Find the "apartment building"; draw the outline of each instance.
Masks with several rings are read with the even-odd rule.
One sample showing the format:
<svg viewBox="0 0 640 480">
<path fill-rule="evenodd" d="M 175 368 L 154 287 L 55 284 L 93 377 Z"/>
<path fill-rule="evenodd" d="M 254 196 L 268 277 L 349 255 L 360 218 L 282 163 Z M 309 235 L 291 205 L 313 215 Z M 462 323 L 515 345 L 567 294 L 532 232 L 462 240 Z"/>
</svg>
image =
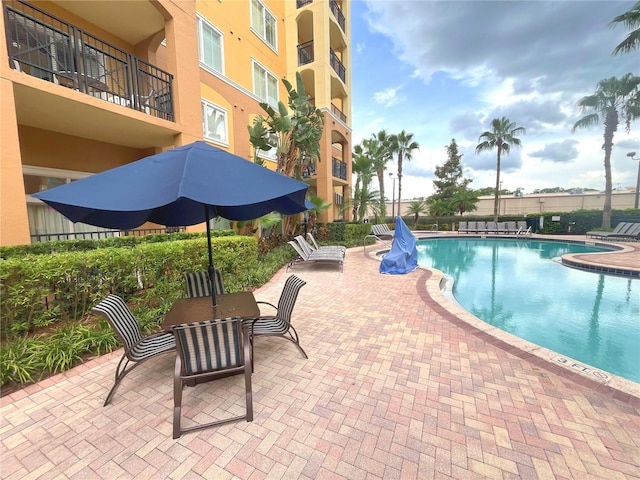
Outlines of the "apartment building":
<svg viewBox="0 0 640 480">
<path fill-rule="evenodd" d="M 256 0 L 237 1 L 219 0 L 140 0 L 120 2 L 72 0 L 41 1 L 3 0 L 3 14 L 0 26 L 6 40 L 0 43 L 0 100 L 2 129 L 0 133 L 0 245 L 24 244 L 57 233 L 74 234 L 101 229 L 89 225 L 74 224 L 29 195 L 35 192 L 131 162 L 161 151 L 202 139 L 251 161 L 260 156 L 269 168 L 276 168 L 273 154 L 251 151 L 247 127 L 262 112 L 258 102 L 287 102 L 287 93 L 280 79 L 286 78 L 295 84 L 296 71 L 303 75 L 306 92 L 325 116 L 325 130 L 322 138 L 321 159 L 305 178 L 314 194 L 334 204 L 321 218 L 324 222 L 344 218 L 340 205 L 349 199 L 351 171 L 349 5 L 346 1 Z"/>
</svg>

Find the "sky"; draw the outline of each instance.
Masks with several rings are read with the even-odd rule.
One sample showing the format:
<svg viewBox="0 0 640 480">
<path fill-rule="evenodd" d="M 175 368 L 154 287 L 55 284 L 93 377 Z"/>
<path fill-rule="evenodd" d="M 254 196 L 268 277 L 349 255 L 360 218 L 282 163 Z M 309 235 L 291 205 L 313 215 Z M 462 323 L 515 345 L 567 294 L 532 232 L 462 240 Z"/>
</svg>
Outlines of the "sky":
<svg viewBox="0 0 640 480">
<path fill-rule="evenodd" d="M 610 27 L 612 19 L 632 8 L 634 1 L 560 0 L 548 1 L 356 0 L 351 3 L 352 105 L 353 145 L 384 129 L 389 133 L 411 132 L 420 146 L 411 160 L 403 162 L 402 200 L 432 195 L 435 167 L 447 161 L 446 146 L 455 138 L 462 156 L 464 177 L 473 179 L 470 188 L 496 187 L 496 150 L 478 155 L 474 152 L 481 134 L 490 129 L 491 120 L 505 116 L 527 131 L 520 136 L 522 147 L 513 149 L 501 161 L 502 188 L 513 191 L 520 187 L 526 195 L 536 189 L 557 187 L 604 189 L 603 124 L 572 133 L 573 124 L 585 114 L 575 105 L 580 98 L 594 93 L 600 80 L 629 73 L 640 76 L 640 52 L 612 56 L 612 51 L 630 32 L 622 25 Z M 635 187 L 639 163 L 626 156 L 634 150 L 640 159 L 640 121 L 635 121 L 629 134 L 621 124 L 615 134 L 611 161 L 613 188 Z M 385 178 L 385 196 L 391 197 L 393 180 Z M 397 172 L 396 162 L 388 164 L 388 172 Z"/>
</svg>

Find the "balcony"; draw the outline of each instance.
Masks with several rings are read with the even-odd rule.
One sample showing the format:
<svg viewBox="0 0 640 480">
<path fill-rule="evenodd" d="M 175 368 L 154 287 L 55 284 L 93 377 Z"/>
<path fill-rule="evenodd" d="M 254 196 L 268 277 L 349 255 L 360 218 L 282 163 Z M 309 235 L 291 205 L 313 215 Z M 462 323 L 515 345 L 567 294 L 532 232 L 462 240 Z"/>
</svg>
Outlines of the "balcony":
<svg viewBox="0 0 640 480">
<path fill-rule="evenodd" d="M 167 120 L 174 121 L 172 85 L 173 76 L 149 63 L 77 27 L 20 0 L 3 2 L 7 43 L 11 67 L 24 73 L 110 102 L 143 112 L 149 115 Z"/>
<path fill-rule="evenodd" d="M 346 28 L 345 17 L 340 7 L 336 1 L 334 0 L 330 0 L 330 7 L 331 11 L 334 15 L 336 18 L 338 23 L 342 30 L 342 31 L 346 33 Z"/>
<path fill-rule="evenodd" d="M 305 65 L 314 61 L 314 51 L 313 47 L 314 41 L 310 41 L 297 45 L 298 55 L 298 66 Z"/>
<path fill-rule="evenodd" d="M 304 6 L 313 2 L 313 0 L 297 0 L 296 3 L 296 7 L 299 8 L 303 7 Z"/>
<path fill-rule="evenodd" d="M 331 105 L 331 109 L 334 114 L 344 123 L 346 124 L 347 120 L 347 118 L 345 114 L 336 106 L 332 103 Z"/>
<path fill-rule="evenodd" d="M 338 76 L 342 81 L 342 82 L 346 83 L 346 70 L 344 65 L 338 57 L 334 50 L 330 48 L 330 62 L 331 66 Z"/>
<path fill-rule="evenodd" d="M 332 175 L 345 181 L 347 177 L 347 167 L 346 163 L 335 157 L 332 157 Z"/>
</svg>

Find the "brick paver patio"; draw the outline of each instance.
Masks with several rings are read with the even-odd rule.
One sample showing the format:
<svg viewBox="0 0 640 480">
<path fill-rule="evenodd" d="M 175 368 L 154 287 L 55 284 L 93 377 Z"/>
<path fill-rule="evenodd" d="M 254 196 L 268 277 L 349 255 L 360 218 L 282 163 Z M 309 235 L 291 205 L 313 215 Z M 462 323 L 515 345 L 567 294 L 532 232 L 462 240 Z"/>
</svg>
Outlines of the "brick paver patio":
<svg viewBox="0 0 640 480">
<path fill-rule="evenodd" d="M 307 281 L 294 312 L 294 323 L 310 358 L 306 361 L 289 341 L 263 337 L 256 340 L 253 382 L 255 420 L 251 423 L 243 422 L 186 434 L 176 441 L 171 438 L 173 357 L 169 355 L 147 362 L 124 380 L 109 407 L 102 406 L 121 352 L 115 352 L 1 399 L 0 477 L 4 479 L 228 479 L 428 479 L 432 478 L 615 479 L 640 479 L 640 398 L 596 384 L 538 357 L 519 350 L 460 320 L 430 296 L 435 276 L 423 268 L 406 275 L 379 275 L 377 260 L 358 247 L 348 250 L 343 274 L 334 267 L 300 265 L 289 272 L 280 271 L 269 284 L 255 292 L 258 299 L 276 302 L 286 277 L 293 272 Z M 183 409 L 185 421 L 210 419 L 218 409 L 242 409 L 243 382 L 240 376 L 185 389 Z"/>
</svg>

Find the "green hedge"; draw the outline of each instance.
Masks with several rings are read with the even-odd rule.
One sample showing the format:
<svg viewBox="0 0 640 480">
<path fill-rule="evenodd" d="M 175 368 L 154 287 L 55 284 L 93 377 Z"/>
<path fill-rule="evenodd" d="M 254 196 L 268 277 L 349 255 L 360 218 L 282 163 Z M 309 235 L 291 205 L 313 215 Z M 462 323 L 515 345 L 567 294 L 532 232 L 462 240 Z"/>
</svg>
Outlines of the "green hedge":
<svg viewBox="0 0 640 480">
<path fill-rule="evenodd" d="M 532 230 L 537 233 L 548 234 L 584 234 L 589 231 L 602 230 L 602 210 L 579 210 L 572 212 L 546 212 L 539 214 L 531 214 L 527 216 L 527 223 L 532 226 Z M 612 210 L 611 221 L 612 230 L 619 222 L 627 222 L 640 223 L 640 209 L 627 209 L 623 210 Z M 543 229 L 539 228 L 539 217 L 544 217 L 543 224 Z M 559 221 L 554 221 L 552 217 L 559 217 Z"/>
<path fill-rule="evenodd" d="M 170 291 L 170 298 L 166 298 L 156 292 L 148 301 L 167 308 L 182 294 L 185 272 L 206 269 L 208 262 L 206 237 L 190 240 L 179 240 L 158 243 L 143 242 L 132 248 L 107 247 L 75 252 L 65 252 L 46 255 L 27 255 L 21 258 L 11 258 L 1 261 L 0 278 L 0 334 L 3 339 L 15 337 L 55 323 L 78 319 L 87 314 L 92 306 L 110 293 L 119 295 L 127 300 L 135 295 L 161 287 Z M 213 262 L 222 272 L 226 282 L 225 287 L 230 291 L 243 290 L 246 286 L 245 274 L 257 263 L 257 243 L 255 237 L 233 236 L 212 238 Z"/>
<path fill-rule="evenodd" d="M 189 233 L 185 232 L 177 232 L 168 234 L 153 234 L 141 236 L 128 236 L 112 237 L 101 239 L 88 239 L 66 240 L 43 242 L 38 242 L 24 245 L 8 246 L 0 246 L 0 259 L 19 258 L 29 254 L 42 255 L 54 253 L 68 252 L 87 251 L 102 248 L 117 247 L 121 248 L 128 247 L 134 247 L 141 244 L 152 243 L 169 242 L 179 240 L 202 238 L 206 238 L 206 233 L 202 232 Z M 212 230 L 211 234 L 213 238 L 224 236 L 234 236 L 238 234 L 231 229 L 221 230 Z"/>
</svg>

